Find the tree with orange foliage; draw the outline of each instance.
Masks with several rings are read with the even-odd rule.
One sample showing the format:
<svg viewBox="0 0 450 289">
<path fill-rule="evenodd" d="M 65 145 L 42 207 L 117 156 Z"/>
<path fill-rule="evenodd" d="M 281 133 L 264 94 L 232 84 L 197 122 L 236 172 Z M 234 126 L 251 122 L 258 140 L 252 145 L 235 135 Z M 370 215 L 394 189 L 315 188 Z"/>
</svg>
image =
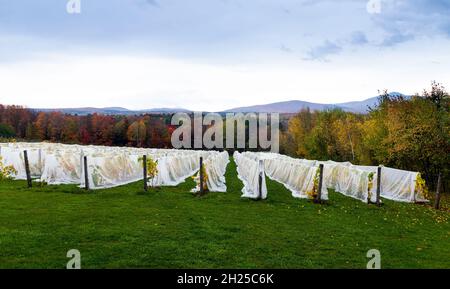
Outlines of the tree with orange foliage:
<svg viewBox="0 0 450 289">
<path fill-rule="evenodd" d="M 128 140 L 130 143 L 141 148 L 146 138 L 146 126 L 144 120 L 137 120 L 130 125 L 127 132 Z"/>
</svg>

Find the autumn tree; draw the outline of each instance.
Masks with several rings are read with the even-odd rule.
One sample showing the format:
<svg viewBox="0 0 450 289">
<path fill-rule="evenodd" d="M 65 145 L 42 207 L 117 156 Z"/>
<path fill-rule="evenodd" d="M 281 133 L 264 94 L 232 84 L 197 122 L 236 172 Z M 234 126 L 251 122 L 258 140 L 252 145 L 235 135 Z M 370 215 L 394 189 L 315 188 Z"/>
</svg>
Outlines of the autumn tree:
<svg viewBox="0 0 450 289">
<path fill-rule="evenodd" d="M 35 140 L 39 140 L 39 134 L 37 129 L 34 123 L 33 122 L 29 122 L 27 125 L 25 137 L 25 139 L 35 141 Z"/>
<path fill-rule="evenodd" d="M 309 152 L 306 147 L 306 141 L 309 137 L 314 126 L 315 122 L 316 114 L 312 114 L 309 108 L 307 108 L 302 110 L 295 116 L 290 119 L 288 127 L 288 134 L 282 134 L 281 139 L 282 144 L 281 147 L 285 147 L 288 154 L 294 155 L 300 157 L 305 158 L 309 156 Z"/>
<path fill-rule="evenodd" d="M 141 147 L 146 137 L 146 126 L 144 121 L 142 120 L 137 120 L 132 123 L 129 127 L 127 133 L 128 141 L 132 144 L 136 146 Z"/>
<path fill-rule="evenodd" d="M 91 139 L 95 144 L 102 145 L 113 145 L 113 138 L 114 120 L 112 116 L 97 114 L 93 114 L 91 118 L 90 117 L 91 123 Z"/>
<path fill-rule="evenodd" d="M 9 125 L 0 123 L 0 137 L 9 138 L 14 137 L 15 135 L 14 129 L 10 126 Z"/>
<path fill-rule="evenodd" d="M 78 143 L 79 141 L 79 124 L 77 118 L 69 115 L 65 117 L 63 125 L 62 130 L 61 140 L 66 143 Z"/>
<path fill-rule="evenodd" d="M 311 112 L 309 109 L 305 109 L 295 116 L 291 118 L 286 136 L 282 137 L 282 142 L 286 142 L 290 148 L 288 149 L 294 156 L 311 159 L 326 160 L 330 159 L 338 161 L 352 161 L 354 162 L 358 160 L 357 149 L 361 139 L 361 132 L 358 124 L 362 122 L 364 116 L 344 112 L 338 109 L 331 109 L 333 110 Z"/>
<path fill-rule="evenodd" d="M 147 132 L 147 146 L 151 147 L 160 148 L 167 148 L 170 143 L 170 136 L 168 128 L 163 117 L 159 116 L 157 117 L 153 117 L 149 120 Z"/>
<path fill-rule="evenodd" d="M 48 115 L 47 128 L 48 136 L 51 141 L 58 141 L 62 139 L 62 134 L 64 122 L 64 117 L 62 113 L 60 112 L 52 112 Z"/>
<path fill-rule="evenodd" d="M 48 126 L 48 114 L 44 112 L 40 112 L 37 117 L 36 122 L 35 120 L 35 125 L 37 129 L 39 138 L 42 140 L 47 140 L 49 139 Z"/>
<path fill-rule="evenodd" d="M 128 118 L 125 117 L 116 122 L 113 128 L 112 136 L 113 140 L 113 143 L 117 145 L 122 146 L 126 145 L 128 142 L 128 138 L 127 133 L 129 125 L 129 123 Z"/>
</svg>

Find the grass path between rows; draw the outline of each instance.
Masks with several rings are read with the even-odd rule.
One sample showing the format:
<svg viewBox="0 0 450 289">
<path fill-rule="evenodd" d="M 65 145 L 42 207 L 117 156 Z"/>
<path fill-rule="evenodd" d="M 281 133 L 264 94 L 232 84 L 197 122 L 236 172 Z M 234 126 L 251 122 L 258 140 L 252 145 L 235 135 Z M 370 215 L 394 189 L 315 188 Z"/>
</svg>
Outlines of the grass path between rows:
<svg viewBox="0 0 450 289">
<path fill-rule="evenodd" d="M 143 193 L 141 182 L 111 189 L 88 192 L 71 185 L 35 187 L 28 190 L 24 181 L 9 181 L 0 183 L 0 268 L 65 268 L 68 259 L 65 255 L 69 249 L 78 249 L 81 253 L 82 268 L 361 268 L 365 268 L 368 261 L 366 254 L 369 249 L 378 249 L 381 253 L 381 264 L 383 268 L 450 268 L 450 228 L 448 211 L 436 211 L 427 206 L 386 201 L 383 207 L 370 206 L 359 201 L 331 192 L 328 204 L 321 205 L 293 198 L 288 190 L 278 183 L 267 180 L 269 195 L 266 201 L 254 201 L 241 198 L 242 183 L 236 177 L 235 163 L 230 162 L 226 176 L 228 193 L 211 193 L 201 198 L 193 196 L 189 191 L 195 185 L 191 179 L 177 187 L 166 187 Z"/>
</svg>

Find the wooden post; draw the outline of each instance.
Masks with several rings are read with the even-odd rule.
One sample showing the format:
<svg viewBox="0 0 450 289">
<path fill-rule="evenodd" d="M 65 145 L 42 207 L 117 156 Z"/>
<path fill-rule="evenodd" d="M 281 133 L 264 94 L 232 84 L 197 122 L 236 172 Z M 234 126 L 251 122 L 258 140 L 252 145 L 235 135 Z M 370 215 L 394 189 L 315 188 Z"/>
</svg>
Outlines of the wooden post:
<svg viewBox="0 0 450 289">
<path fill-rule="evenodd" d="M 39 153 L 38 158 L 39 165 L 40 177 L 42 177 L 42 172 L 43 174 L 42 170 L 43 168 L 42 161 L 42 149 L 39 149 Z"/>
<path fill-rule="evenodd" d="M 325 165 L 321 164 L 319 166 L 319 180 L 317 196 L 315 202 L 317 203 L 321 203 L 322 201 L 322 195 L 321 197 L 322 192 L 323 180 L 323 174 L 324 166 Z"/>
<path fill-rule="evenodd" d="M 147 191 L 148 191 L 147 174 L 147 155 L 144 155 L 143 158 L 143 174 L 144 186 L 144 190 Z"/>
<path fill-rule="evenodd" d="M 84 156 L 84 169 L 85 185 L 85 190 L 89 190 L 89 184 L 88 173 L 88 169 L 87 156 Z"/>
<path fill-rule="evenodd" d="M 200 169 L 199 173 L 200 183 L 200 195 L 203 195 L 204 193 L 204 184 L 203 167 L 203 157 L 200 157 Z"/>
<path fill-rule="evenodd" d="M 381 206 L 381 202 L 380 198 L 381 192 L 381 168 L 379 165 L 377 172 L 377 182 L 376 199 L 376 204 L 377 206 Z"/>
<path fill-rule="evenodd" d="M 26 176 L 27 180 L 28 188 L 31 188 L 32 186 L 32 181 L 30 172 L 28 156 L 27 150 L 24 150 L 24 158 L 25 166 Z"/>
<path fill-rule="evenodd" d="M 440 196 L 441 198 L 440 194 L 441 180 L 441 173 L 439 173 L 438 178 L 437 186 L 436 191 L 436 196 L 435 201 L 434 208 L 438 210 L 440 209 Z"/>
<path fill-rule="evenodd" d="M 258 198 L 256 199 L 261 200 L 262 198 L 262 186 L 263 180 L 262 173 L 260 170 L 258 178 Z M 259 160 L 259 168 L 263 167 L 262 160 Z"/>
</svg>

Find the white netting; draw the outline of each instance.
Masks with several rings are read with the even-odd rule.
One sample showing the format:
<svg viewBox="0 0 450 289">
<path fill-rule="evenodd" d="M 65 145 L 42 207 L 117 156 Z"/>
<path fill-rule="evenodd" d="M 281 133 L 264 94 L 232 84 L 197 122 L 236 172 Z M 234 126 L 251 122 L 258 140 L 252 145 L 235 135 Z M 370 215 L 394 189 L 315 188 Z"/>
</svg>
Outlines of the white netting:
<svg viewBox="0 0 450 289">
<path fill-rule="evenodd" d="M 82 158 L 80 153 L 73 153 L 69 151 L 59 150 L 57 151 L 51 151 L 45 152 L 45 156 L 43 164 L 42 175 L 40 176 L 40 180 L 47 183 L 51 185 L 66 184 L 79 184 L 82 177 L 83 170 L 82 169 Z"/>
<path fill-rule="evenodd" d="M 419 175 L 419 172 L 414 172 L 396 169 L 385 167 L 381 167 L 381 196 L 387 199 L 404 202 L 428 202 L 422 192 L 417 190 L 416 185 L 416 181 Z M 360 169 L 375 173 L 376 175 L 378 167 L 374 166 L 355 166 Z M 373 194 L 376 194 L 376 178 L 375 180 L 373 190 Z"/>
<path fill-rule="evenodd" d="M 193 175 L 198 171 L 200 166 L 199 159 L 203 154 L 199 152 L 193 152 L 185 151 L 184 154 L 179 154 L 163 156 L 157 159 L 158 163 L 158 173 L 154 181 L 156 186 L 175 186 L 183 182 L 187 178 Z"/>
<path fill-rule="evenodd" d="M 199 169 L 199 157 L 203 156 L 208 177 L 207 184 L 211 191 L 226 191 L 224 176 L 229 156 L 219 152 L 164 149 L 153 149 L 55 144 L 51 143 L 0 143 L 0 152 L 5 166 L 12 165 L 17 171 L 16 179 L 26 179 L 24 160 L 24 150 L 27 150 L 31 176 L 49 184 L 84 184 L 84 176 L 83 155 L 88 157 L 88 178 L 91 189 L 106 188 L 134 182 L 142 179 L 142 164 L 138 159 L 145 154 L 157 162 L 158 173 L 150 185 L 161 186 L 173 186 L 183 182 L 185 178 L 194 175 Z M 360 200 L 364 202 L 376 200 L 377 177 L 377 166 L 355 166 L 348 162 L 340 163 L 331 161 L 323 162 L 311 160 L 295 159 L 275 153 L 235 153 L 235 158 L 238 168 L 238 176 L 244 183 L 244 197 L 257 198 L 259 194 L 259 175 L 265 171 L 270 178 L 283 184 L 292 192 L 293 197 L 306 198 L 314 185 L 314 181 L 319 163 L 324 165 L 322 200 L 327 198 L 326 188 L 331 188 L 343 194 Z M 382 167 L 381 180 L 381 196 L 391 200 L 407 202 L 426 201 L 423 193 L 415 186 L 419 173 Z M 264 177 L 262 191 L 264 199 L 267 194 Z M 263 160 L 263 166 L 258 162 Z"/>
<path fill-rule="evenodd" d="M 2 145 L 0 149 L 0 153 L 2 157 L 3 164 L 6 166 L 12 165 L 17 171 L 16 179 L 26 180 L 25 164 L 24 155 L 24 151 L 21 147 L 15 146 L 4 146 Z M 38 148 L 31 147 L 27 149 L 28 159 L 29 163 L 30 173 L 32 177 L 39 177 L 42 172 L 43 160 L 42 151 Z"/>
<path fill-rule="evenodd" d="M 330 161 L 321 162 L 324 166 L 324 174 L 323 180 L 326 187 L 342 194 L 362 201 L 363 202 L 376 202 L 376 194 L 373 193 L 373 185 L 376 189 L 376 171 L 375 173 L 360 169 L 347 162 L 341 163 Z"/>
<path fill-rule="evenodd" d="M 236 151 L 233 156 L 237 166 L 238 178 L 243 182 L 244 186 L 242 190 L 243 194 L 242 197 L 256 199 L 260 198 L 265 199 L 267 198 L 267 189 L 265 179 L 264 166 L 263 161 L 259 162 L 258 160 L 249 156 L 252 156 L 246 153 L 242 154 Z M 260 175 L 262 179 L 261 186 L 260 185 Z"/>
<path fill-rule="evenodd" d="M 4 165 L 12 165 L 17 171 L 16 179 L 26 179 L 23 150 L 27 150 L 31 173 L 32 177 L 37 178 L 41 181 L 50 184 L 80 184 L 83 188 L 85 185 L 84 156 L 87 157 L 88 180 L 90 189 L 108 188 L 136 182 L 143 179 L 143 169 L 142 156 L 144 155 L 158 162 L 157 166 L 158 172 L 154 179 L 149 179 L 149 184 L 153 186 L 175 186 L 181 183 L 187 178 L 195 174 L 199 169 L 199 160 L 201 155 L 205 160 L 211 177 L 208 184 L 212 191 L 226 191 L 224 176 L 228 154 L 209 151 L 199 151 L 164 149 L 153 149 L 118 147 L 70 145 L 46 143 L 1 143 L 0 148 L 0 153 L 3 158 Z M 216 156 L 215 160 L 209 159 Z"/>
<path fill-rule="evenodd" d="M 243 155 L 250 159 L 257 161 L 262 160 L 264 163 L 264 172 L 269 178 L 282 184 L 292 192 L 292 196 L 298 198 L 311 198 L 317 193 L 318 187 L 318 179 L 315 183 L 315 178 L 318 178 L 318 173 L 319 167 L 315 161 L 311 161 L 291 158 L 287 156 L 274 153 L 260 153 L 246 152 L 241 155 Z M 322 185 L 321 199 L 326 200 L 328 199 L 328 192 L 326 187 Z"/>
<path fill-rule="evenodd" d="M 332 189 L 342 194 L 359 200 L 363 202 L 376 202 L 377 180 L 377 166 L 359 166 L 353 165 L 349 162 L 319 161 L 289 158 L 291 157 L 273 153 L 255 153 L 247 152 L 240 155 L 245 155 L 247 159 L 255 161 L 264 160 L 264 166 L 265 174 L 270 178 L 281 183 L 292 192 L 293 197 L 305 198 L 309 197 L 314 181 L 319 164 L 324 164 L 322 195 L 322 199 L 328 199 L 327 189 Z M 406 202 L 422 202 L 427 201 L 421 191 L 416 187 L 416 183 L 419 173 L 384 167 L 382 167 L 380 193 L 381 197 L 392 200 Z"/>
<path fill-rule="evenodd" d="M 225 179 L 225 174 L 227 166 L 229 162 L 229 153 L 225 151 L 220 153 L 216 152 L 211 154 L 203 163 L 206 176 L 206 184 L 209 192 L 226 192 L 227 189 Z M 196 192 L 200 191 L 200 186 L 199 173 L 195 179 L 197 186 L 191 192 Z"/>
<path fill-rule="evenodd" d="M 88 178 L 89 188 L 93 189 L 108 188 L 127 184 L 138 181 L 143 179 L 143 165 L 139 160 L 139 155 L 131 155 L 123 153 L 101 153 L 95 154 L 87 155 Z M 85 187 L 85 181 L 84 168 L 81 175 L 81 187 Z"/>
<path fill-rule="evenodd" d="M 319 166 L 311 165 L 301 161 L 297 161 L 286 159 L 272 159 L 274 158 L 264 160 L 266 173 L 269 178 L 281 183 L 292 192 L 292 196 L 298 198 L 310 198 L 317 194 L 318 186 L 318 180 Z M 328 199 L 328 192 L 326 186 L 322 186 L 321 199 L 326 200 Z"/>
</svg>

